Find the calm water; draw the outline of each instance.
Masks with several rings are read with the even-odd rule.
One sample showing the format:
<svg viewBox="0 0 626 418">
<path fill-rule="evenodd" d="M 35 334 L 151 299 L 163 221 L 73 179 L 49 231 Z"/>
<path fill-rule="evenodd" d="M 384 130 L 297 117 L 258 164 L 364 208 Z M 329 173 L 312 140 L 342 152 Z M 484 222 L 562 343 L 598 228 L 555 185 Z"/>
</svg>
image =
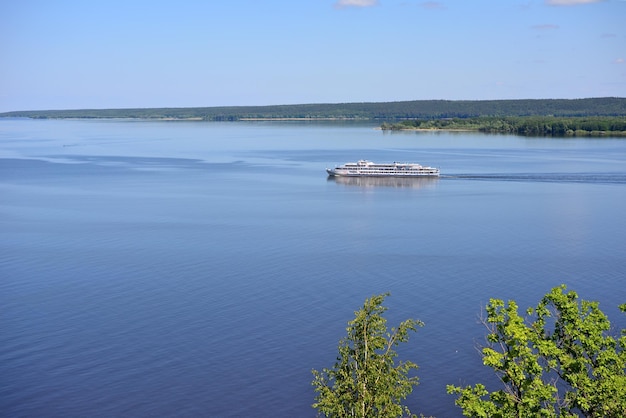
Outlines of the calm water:
<svg viewBox="0 0 626 418">
<path fill-rule="evenodd" d="M 366 297 L 390 290 L 388 318 L 391 324 L 412 316 L 427 323 L 401 351 L 403 357 L 418 362 L 421 382 L 407 402 L 414 412 L 448 417 L 460 415 L 452 397 L 445 394 L 445 385 L 495 381 L 475 349 L 485 335 L 476 318 L 490 297 L 513 298 L 524 308 L 537 302 L 550 288 L 565 282 L 585 299 L 597 300 L 616 326 L 626 326 L 616 307 L 626 301 L 626 139 L 538 139 L 470 134 L 386 133 L 358 124 L 148 122 L 138 121 L 42 121 L 0 119 L 0 415 L 25 417 L 154 416 L 314 416 L 311 368 L 331 367 L 347 322 Z M 378 161 L 415 161 L 440 167 L 444 177 L 429 181 L 335 181 L 326 179 L 325 167 L 362 158 Z"/>
</svg>

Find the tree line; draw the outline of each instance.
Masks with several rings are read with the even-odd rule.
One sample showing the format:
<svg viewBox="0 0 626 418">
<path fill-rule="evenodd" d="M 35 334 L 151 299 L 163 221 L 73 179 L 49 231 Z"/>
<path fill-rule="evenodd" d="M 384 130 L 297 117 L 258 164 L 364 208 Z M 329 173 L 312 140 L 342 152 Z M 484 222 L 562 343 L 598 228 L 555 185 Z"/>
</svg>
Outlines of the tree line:
<svg viewBox="0 0 626 418">
<path fill-rule="evenodd" d="M 473 118 L 483 116 L 557 116 L 561 117 L 600 116 L 626 116 L 626 98 L 607 97 L 603 98 L 563 99 L 479 100 L 427 100 L 384 102 L 278 105 L 260 106 L 247 106 L 167 108 L 101 109 L 45 110 L 17 111 L 1 113 L 0 117 L 59 118 L 129 118 L 152 119 L 179 119 L 213 121 L 235 121 L 249 119 L 342 119 L 395 121 L 409 119 L 422 119 Z"/>
<path fill-rule="evenodd" d="M 554 137 L 575 136 L 600 136 L 604 135 L 619 136 L 626 136 L 626 117 L 602 117 L 598 116 L 588 117 L 529 116 L 527 117 L 486 117 L 464 118 L 428 119 L 418 119 L 401 121 L 396 123 L 383 122 L 380 128 L 384 130 L 409 130 L 413 129 L 438 130 L 471 130 L 488 133 L 496 133 L 513 134 L 527 136 L 550 136 Z"/>
<path fill-rule="evenodd" d="M 481 320 L 487 331 L 486 343 L 481 350 L 484 365 L 493 369 L 501 384 L 500 389 L 490 391 L 482 382 L 467 386 L 447 385 L 447 393 L 456 396 L 455 403 L 467 417 L 613 417 L 626 417 L 626 330 L 622 329 L 620 335 L 613 335 L 608 317 L 600 310 L 598 302 L 579 299 L 578 294 L 562 285 L 549 291 L 535 307 L 529 308 L 521 315 L 516 302 L 491 299 Z M 416 319 L 408 319 L 389 330 L 384 317 L 386 293 L 368 298 L 348 324 L 347 336 L 339 342 L 339 353 L 333 367 L 313 371 L 316 396 L 313 406 L 322 415 L 329 417 L 388 417 L 415 416 L 402 402 L 418 384 L 418 378 L 413 372 L 419 367 L 411 361 L 398 361 L 395 347 L 408 341 L 409 334 L 425 324 Z M 622 312 L 626 312 L 626 303 L 619 306 Z"/>
</svg>

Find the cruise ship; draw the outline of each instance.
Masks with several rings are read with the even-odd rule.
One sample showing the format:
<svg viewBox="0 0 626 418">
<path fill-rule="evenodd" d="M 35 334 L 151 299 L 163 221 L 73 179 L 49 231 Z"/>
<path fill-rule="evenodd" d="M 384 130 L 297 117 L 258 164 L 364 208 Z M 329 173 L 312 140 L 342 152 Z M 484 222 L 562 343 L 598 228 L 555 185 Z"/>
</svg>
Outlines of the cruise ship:
<svg viewBox="0 0 626 418">
<path fill-rule="evenodd" d="M 441 174 L 439 168 L 428 167 L 415 163 L 376 163 L 365 160 L 360 160 L 355 163 L 353 162 L 326 169 L 329 176 L 358 177 L 437 177 Z"/>
</svg>

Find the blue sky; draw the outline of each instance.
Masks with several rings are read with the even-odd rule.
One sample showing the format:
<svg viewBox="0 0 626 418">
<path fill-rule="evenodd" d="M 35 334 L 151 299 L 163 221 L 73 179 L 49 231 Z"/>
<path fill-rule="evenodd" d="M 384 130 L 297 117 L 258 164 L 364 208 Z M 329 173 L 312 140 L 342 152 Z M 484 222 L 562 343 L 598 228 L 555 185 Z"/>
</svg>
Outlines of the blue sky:
<svg viewBox="0 0 626 418">
<path fill-rule="evenodd" d="M 179 0 L 175 1 L 111 0 L 70 1 L 22 0 L 0 1 L 0 111 L 91 108 L 176 107 L 415 100 L 426 99 L 486 99 L 626 97 L 626 0 L 459 0 L 425 1 L 399 0 Z"/>
</svg>

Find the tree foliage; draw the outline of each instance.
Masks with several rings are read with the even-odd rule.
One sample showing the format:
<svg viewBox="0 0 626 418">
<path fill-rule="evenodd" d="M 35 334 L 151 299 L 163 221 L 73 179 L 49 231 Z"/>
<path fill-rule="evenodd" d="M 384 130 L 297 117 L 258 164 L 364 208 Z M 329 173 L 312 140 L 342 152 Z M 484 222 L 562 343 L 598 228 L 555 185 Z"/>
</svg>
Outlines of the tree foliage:
<svg viewBox="0 0 626 418">
<path fill-rule="evenodd" d="M 475 417 L 527 417 L 534 416 L 557 417 L 622 417 L 626 416 L 626 334 L 617 337 L 609 336 L 610 322 L 597 303 L 579 299 L 576 293 L 561 285 L 545 295 L 536 308 L 528 308 L 525 318 L 518 314 L 518 307 L 514 301 L 504 302 L 498 299 L 491 299 L 486 309 L 487 316 L 483 320 L 489 331 L 487 339 L 489 345 L 482 349 L 483 363 L 493 369 L 499 377 L 504 388 L 490 393 L 482 383 L 466 387 L 448 386 L 448 392 L 458 395 L 456 404 L 462 408 L 464 415 Z M 626 311 L 626 303 L 619 308 Z"/>
<path fill-rule="evenodd" d="M 0 117 L 61 118 L 130 118 L 153 119 L 193 119 L 211 121 L 233 121 L 245 119 L 270 119 L 293 118 L 314 120 L 319 119 L 347 119 L 393 121 L 409 119 L 439 119 L 443 120 L 451 118 L 501 117 L 518 116 L 523 117 L 552 115 L 557 117 L 592 116 L 626 116 L 626 98 L 606 97 L 604 98 L 562 99 L 479 100 L 474 101 L 464 100 L 427 100 L 384 102 L 308 104 L 257 106 L 241 106 L 170 108 L 100 109 L 18 111 L 0 113 Z"/>
<path fill-rule="evenodd" d="M 314 379 L 312 383 L 317 394 L 313 406 L 320 413 L 328 417 L 396 417 L 410 414 L 409 409 L 401 403 L 419 382 L 417 376 L 410 376 L 410 372 L 417 369 L 417 365 L 410 361 L 396 361 L 397 354 L 393 347 L 408 341 L 410 332 L 416 331 L 423 324 L 420 320 L 409 319 L 400 323 L 398 327 L 388 331 L 386 321 L 383 315 L 387 308 L 381 305 L 387 294 L 373 296 L 366 300 L 362 308 L 355 312 L 355 318 L 348 323 L 347 334 L 339 343 L 339 354 L 332 369 L 325 368 L 321 371 L 313 370 Z"/>
</svg>

